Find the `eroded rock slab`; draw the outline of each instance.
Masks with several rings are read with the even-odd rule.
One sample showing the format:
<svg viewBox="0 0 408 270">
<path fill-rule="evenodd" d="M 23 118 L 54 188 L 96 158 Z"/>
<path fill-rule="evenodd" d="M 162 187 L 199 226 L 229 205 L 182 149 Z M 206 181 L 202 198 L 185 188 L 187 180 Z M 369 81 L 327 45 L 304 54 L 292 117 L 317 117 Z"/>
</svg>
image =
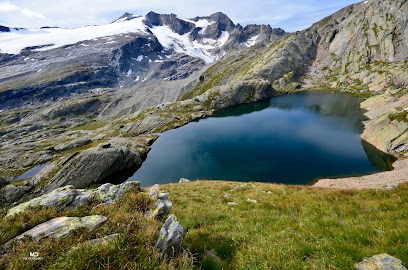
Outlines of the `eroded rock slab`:
<svg viewBox="0 0 408 270">
<path fill-rule="evenodd" d="M 106 203 L 110 203 L 123 196 L 126 191 L 134 187 L 140 189 L 140 182 L 128 182 L 119 185 L 105 184 L 94 190 L 76 189 L 71 185 L 59 188 L 53 191 L 12 208 L 8 211 L 7 216 L 13 215 L 23 211 L 30 207 L 38 206 L 53 207 L 71 207 L 73 208 L 81 204 L 87 203 L 89 200 L 93 199 L 100 200 Z"/>
<path fill-rule="evenodd" d="M 61 217 L 55 218 L 47 222 L 43 223 L 20 235 L 10 241 L 18 241 L 27 236 L 31 236 L 35 240 L 39 240 L 47 237 L 51 237 L 58 238 L 67 235 L 71 231 L 80 227 L 85 227 L 90 230 L 95 229 L 105 224 L 107 220 L 107 218 L 103 216 L 97 215 L 81 217 Z"/>
</svg>

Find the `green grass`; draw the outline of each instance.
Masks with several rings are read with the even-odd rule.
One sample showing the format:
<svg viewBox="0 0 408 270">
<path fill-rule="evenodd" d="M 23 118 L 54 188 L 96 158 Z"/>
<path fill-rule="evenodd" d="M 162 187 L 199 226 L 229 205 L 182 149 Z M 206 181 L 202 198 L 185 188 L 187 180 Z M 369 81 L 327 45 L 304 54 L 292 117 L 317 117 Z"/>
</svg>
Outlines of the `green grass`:
<svg viewBox="0 0 408 270">
<path fill-rule="evenodd" d="M 5 219 L 6 209 L 0 213 L 0 245 L 34 226 L 58 216 L 82 216 L 99 214 L 108 217 L 108 223 L 98 230 L 90 232 L 80 228 L 57 240 L 47 239 L 37 242 L 28 239 L 22 243 L 13 245 L 9 252 L 0 259 L 0 268 L 19 269 L 352 269 L 354 264 L 365 258 L 384 252 L 399 258 L 408 266 L 408 226 L 408 182 L 393 190 L 372 190 L 352 191 L 321 189 L 299 186 L 289 186 L 250 182 L 237 189 L 231 190 L 244 183 L 217 181 L 196 181 L 184 184 L 168 184 L 161 187 L 163 191 L 169 192 L 173 207 L 172 211 L 188 230 L 182 245 L 194 256 L 194 266 L 181 256 L 172 259 L 162 258 L 154 248 L 163 220 L 146 219 L 143 214 L 154 203 L 142 192 L 131 191 L 115 204 L 95 206 L 100 202 L 93 202 L 90 206 L 83 205 L 75 210 L 38 207 Z M 120 237 L 102 245 L 92 245 L 85 241 L 118 232 Z M 40 261 L 23 260 L 34 249 L 45 259 Z M 206 251 L 214 251 L 217 257 L 205 256 Z M 237 206 L 228 206 L 227 202 L 238 202 Z M 250 198 L 257 200 L 256 204 L 246 201 Z"/>
<path fill-rule="evenodd" d="M 408 218 L 408 184 L 403 185 L 392 191 L 348 191 L 317 189 L 305 187 L 286 186 L 258 183 L 248 183 L 246 187 L 232 192 L 231 188 L 243 183 L 205 181 L 183 184 L 171 184 L 161 187 L 169 193 L 174 206 L 172 211 L 185 226 L 188 231 L 184 244 L 196 258 L 197 262 L 196 266 L 207 269 L 352 269 L 354 264 L 366 257 L 385 252 L 398 257 L 408 266 L 408 227 L 406 226 Z M 222 262 L 203 259 L 204 250 L 214 250 Z M 227 206 L 228 201 L 238 202 L 238 206 Z M 257 204 L 245 201 L 249 198 L 257 200 Z M 232 194 L 227 198 L 223 197 L 227 193 Z"/>
<path fill-rule="evenodd" d="M 395 120 L 399 122 L 408 122 L 408 111 L 404 111 L 402 112 L 396 113 L 389 115 L 389 117 L 391 121 Z"/>
</svg>

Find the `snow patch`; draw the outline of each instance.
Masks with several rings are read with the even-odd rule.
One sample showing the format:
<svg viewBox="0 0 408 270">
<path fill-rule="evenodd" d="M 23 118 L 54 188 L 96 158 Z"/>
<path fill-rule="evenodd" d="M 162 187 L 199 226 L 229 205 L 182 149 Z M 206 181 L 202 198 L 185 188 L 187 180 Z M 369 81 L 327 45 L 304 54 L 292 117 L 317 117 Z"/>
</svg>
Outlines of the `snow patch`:
<svg viewBox="0 0 408 270">
<path fill-rule="evenodd" d="M 38 49 L 36 51 L 43 51 L 56 48 L 63 46 L 77 43 L 82 41 L 89 40 L 126 33 L 145 32 L 146 27 L 143 23 L 143 17 L 139 17 L 132 20 L 122 21 L 100 26 L 90 26 L 72 29 L 56 28 L 32 29 L 26 30 L 28 29 L 19 30 L 11 29 L 11 32 L 4 32 L 0 34 L 0 49 L 2 53 L 17 54 L 23 49 L 27 47 L 39 46 L 49 44 L 53 44 L 53 45 Z"/>
<path fill-rule="evenodd" d="M 140 62 L 142 61 L 144 56 L 142 55 L 140 55 L 136 58 L 132 58 L 132 59 L 137 61 Z"/>
<path fill-rule="evenodd" d="M 211 56 L 210 51 L 214 49 L 216 46 L 219 47 L 223 46 L 229 37 L 229 33 L 227 31 L 223 31 L 219 39 L 217 40 L 213 40 L 207 39 L 205 43 L 203 44 L 196 41 L 191 41 L 188 34 L 181 35 L 172 31 L 168 26 L 156 26 L 150 29 L 164 48 L 170 49 L 171 48 L 180 53 L 184 53 L 191 56 L 196 57 L 202 58 L 205 62 L 210 63 L 214 62 L 217 57 Z"/>
<path fill-rule="evenodd" d="M 248 47 L 254 46 L 256 43 L 256 41 L 260 35 L 255 35 L 257 36 L 254 36 L 247 40 L 244 44 Z"/>
</svg>

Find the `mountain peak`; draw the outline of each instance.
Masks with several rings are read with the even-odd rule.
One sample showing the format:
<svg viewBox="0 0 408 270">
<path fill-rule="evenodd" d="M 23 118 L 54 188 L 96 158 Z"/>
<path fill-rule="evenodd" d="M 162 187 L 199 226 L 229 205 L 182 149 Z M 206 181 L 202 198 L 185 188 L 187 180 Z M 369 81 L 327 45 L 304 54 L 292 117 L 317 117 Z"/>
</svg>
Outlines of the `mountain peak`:
<svg viewBox="0 0 408 270">
<path fill-rule="evenodd" d="M 127 12 L 123 14 L 123 15 L 113 22 L 114 23 L 122 22 L 131 20 L 137 18 L 142 17 L 139 15 L 137 15 L 130 13 Z"/>
<path fill-rule="evenodd" d="M 169 14 L 159 14 L 152 11 L 145 16 L 145 18 L 144 22 L 147 26 L 151 27 L 158 26 L 168 26 L 172 31 L 181 35 L 183 35 L 188 32 L 195 28 L 195 25 L 185 20 L 180 19 L 174 14 L 173 13 Z"/>
</svg>

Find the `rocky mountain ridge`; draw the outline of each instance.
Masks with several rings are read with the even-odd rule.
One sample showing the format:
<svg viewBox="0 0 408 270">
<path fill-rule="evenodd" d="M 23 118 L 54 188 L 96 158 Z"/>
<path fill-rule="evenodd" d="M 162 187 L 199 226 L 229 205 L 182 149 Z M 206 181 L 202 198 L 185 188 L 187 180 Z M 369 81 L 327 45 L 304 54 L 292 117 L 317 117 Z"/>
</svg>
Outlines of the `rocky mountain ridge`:
<svg viewBox="0 0 408 270">
<path fill-rule="evenodd" d="M 217 13 L 207 17 L 197 17 L 191 20 L 178 18 L 175 14 L 166 15 L 150 12 L 145 16 L 125 14 L 111 24 L 100 26 L 91 26 L 74 29 L 51 28 L 31 29 L 9 29 L 0 35 L 0 60 L 2 72 L 0 79 L 0 109 L 19 107 L 36 103 L 50 102 L 54 99 L 71 95 L 89 93 L 92 89 L 111 88 L 115 91 L 145 86 L 152 82 L 175 81 L 185 79 L 221 57 L 241 50 L 261 42 L 275 40 L 286 33 L 282 30 L 260 25 L 251 25 L 244 27 L 234 24 L 225 14 Z M 175 101 L 179 94 L 170 92 L 159 97 L 155 103 L 150 102 L 137 106 L 142 108 L 166 101 Z M 183 84 L 192 82 L 191 78 Z"/>
</svg>

